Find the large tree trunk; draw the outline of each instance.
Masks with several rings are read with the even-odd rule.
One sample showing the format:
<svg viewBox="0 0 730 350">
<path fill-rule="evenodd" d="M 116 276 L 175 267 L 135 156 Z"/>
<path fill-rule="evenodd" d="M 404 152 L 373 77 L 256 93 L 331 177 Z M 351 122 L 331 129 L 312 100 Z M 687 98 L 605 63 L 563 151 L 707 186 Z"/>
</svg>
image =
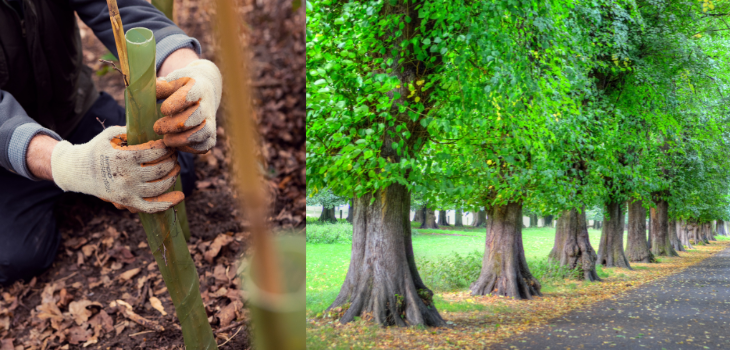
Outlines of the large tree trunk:
<svg viewBox="0 0 730 350">
<path fill-rule="evenodd" d="M 538 223 L 539 219 L 537 214 L 532 214 L 530 215 L 529 216 L 529 227 L 538 227 Z"/>
<path fill-rule="evenodd" d="M 714 230 L 715 224 L 714 226 L 713 222 L 708 222 L 707 225 L 708 225 L 707 229 L 708 235 L 707 237 L 709 241 L 716 241 L 715 237 L 716 233 Z"/>
<path fill-rule="evenodd" d="M 353 199 L 350 199 L 349 202 L 348 213 L 347 218 L 347 222 L 352 223 L 353 221 L 353 213 L 354 209 L 353 204 Z"/>
<path fill-rule="evenodd" d="M 479 278 L 469 287 L 473 295 L 479 295 L 494 294 L 512 297 L 516 299 L 530 299 L 536 295 L 541 295 L 539 282 L 530 273 L 525 257 L 522 239 L 522 203 L 510 203 L 506 205 L 491 208 L 488 218 L 486 243 L 481 272 Z"/>
<path fill-rule="evenodd" d="M 718 235 L 723 236 L 728 236 L 728 233 L 723 220 L 717 220 L 716 225 L 716 230 Z"/>
<path fill-rule="evenodd" d="M 437 223 L 436 222 L 435 211 L 428 208 L 429 207 L 424 207 L 424 211 L 422 225 L 421 223 L 420 229 L 438 229 L 439 227 Z"/>
<path fill-rule="evenodd" d="M 412 325 L 445 326 L 445 322 L 438 313 L 432 300 L 433 292 L 424 285 L 416 268 L 411 239 L 410 223 L 408 219 L 410 208 L 410 196 L 405 186 L 394 184 L 387 188 L 364 196 L 355 200 L 355 206 L 351 260 L 347 274 L 339 294 L 327 312 L 337 307 L 345 308 L 339 322 L 344 323 L 352 321 L 356 317 L 372 317 L 376 324 L 401 326 Z M 371 205 L 371 198 L 375 199 Z"/>
<path fill-rule="evenodd" d="M 442 226 L 450 226 L 447 219 L 446 210 L 439 210 L 438 224 Z"/>
<path fill-rule="evenodd" d="M 690 241 L 691 240 L 690 225 L 687 221 L 682 220 L 679 225 L 679 229 L 678 234 L 680 243 L 686 248 L 684 249 L 693 249 L 693 248 Z"/>
<path fill-rule="evenodd" d="M 337 221 L 335 214 L 335 208 L 333 207 L 327 208 L 323 206 L 322 212 L 319 218 L 319 221 L 322 222 L 336 223 Z"/>
<path fill-rule="evenodd" d="M 593 227 L 593 229 L 601 229 L 602 225 L 601 226 L 602 222 L 598 220 L 594 220 Z"/>
<path fill-rule="evenodd" d="M 672 219 L 669 224 L 669 229 L 670 241 L 673 247 L 677 252 L 681 251 L 685 251 L 684 247 L 681 242 L 679 236 L 680 228 L 679 221 Z"/>
<path fill-rule="evenodd" d="M 598 253 L 598 262 L 606 267 L 619 267 L 631 269 L 629 262 L 624 254 L 623 243 L 624 224 L 622 223 L 624 217 L 623 212 L 623 202 L 607 202 L 604 213 L 604 219 L 600 243 Z"/>
<path fill-rule="evenodd" d="M 628 204 L 628 218 L 629 224 L 627 246 L 625 254 L 630 262 L 649 263 L 654 262 L 654 258 L 647 244 L 646 223 L 646 210 L 643 206 L 642 201 L 635 201 Z"/>
<path fill-rule="evenodd" d="M 717 231 L 717 235 L 720 236 L 727 236 L 727 231 L 725 228 L 725 222 L 721 220 L 717 220 L 717 222 L 715 222 L 715 230 Z"/>
<path fill-rule="evenodd" d="M 544 226 L 547 227 L 552 227 L 553 215 L 548 215 L 544 217 Z"/>
<path fill-rule="evenodd" d="M 419 222 L 423 223 L 424 219 L 424 213 L 426 209 L 425 206 L 424 207 L 418 208 L 415 212 L 413 222 Z"/>
<path fill-rule="evenodd" d="M 651 232 L 652 238 L 652 244 L 651 251 L 654 256 L 679 256 L 674 248 L 670 239 L 669 231 L 668 212 L 668 202 L 662 199 L 655 200 L 656 207 L 651 209 L 651 218 L 652 228 Z"/>
<path fill-rule="evenodd" d="M 585 216 L 585 208 L 581 208 L 580 214 L 576 209 L 564 211 L 557 220 L 555 242 L 548 259 L 556 261 L 562 266 L 566 266 L 571 269 L 579 268 L 583 270 L 583 276 L 585 280 L 592 281 L 601 281 L 597 275 L 595 265 L 597 259 L 597 255 L 590 243 Z"/>
<path fill-rule="evenodd" d="M 702 238 L 706 244 L 709 244 L 711 240 L 714 240 L 714 237 L 712 237 L 711 226 L 711 222 L 707 222 L 702 225 L 702 230 L 703 234 Z"/>
<path fill-rule="evenodd" d="M 487 225 L 487 215 L 486 211 L 482 210 L 477 211 L 479 212 L 474 212 L 475 216 L 474 221 L 471 226 L 478 227 L 486 227 Z M 522 224 L 521 221 L 521 217 L 520 220 L 520 225 Z"/>
<path fill-rule="evenodd" d="M 457 227 L 463 227 L 463 214 L 462 209 L 458 208 L 460 209 L 456 209 L 455 213 L 454 226 Z"/>
</svg>

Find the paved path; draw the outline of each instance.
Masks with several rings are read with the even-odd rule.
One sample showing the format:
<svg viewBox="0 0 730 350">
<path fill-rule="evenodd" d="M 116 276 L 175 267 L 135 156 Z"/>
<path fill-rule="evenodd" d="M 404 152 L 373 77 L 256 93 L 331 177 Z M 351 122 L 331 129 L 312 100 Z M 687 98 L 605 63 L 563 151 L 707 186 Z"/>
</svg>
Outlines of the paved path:
<svg viewBox="0 0 730 350">
<path fill-rule="evenodd" d="M 552 321 L 550 327 L 541 327 L 499 345 L 497 349 L 656 349 L 730 349 L 730 249 L 727 249 L 689 268 L 683 272 L 639 287 L 613 300 L 602 301 L 586 310 L 577 310 Z"/>
</svg>

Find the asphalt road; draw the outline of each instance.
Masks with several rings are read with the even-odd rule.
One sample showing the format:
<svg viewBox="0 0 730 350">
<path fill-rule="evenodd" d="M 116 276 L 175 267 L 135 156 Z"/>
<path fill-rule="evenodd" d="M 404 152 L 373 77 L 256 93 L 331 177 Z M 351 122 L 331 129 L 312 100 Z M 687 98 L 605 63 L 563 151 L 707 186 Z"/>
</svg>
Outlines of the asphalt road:
<svg viewBox="0 0 730 350">
<path fill-rule="evenodd" d="M 730 248 L 678 274 L 641 286 L 615 299 L 599 302 L 588 309 L 573 311 L 563 317 L 552 320 L 550 326 L 540 327 L 498 345 L 495 349 L 660 349 L 730 349 Z"/>
</svg>

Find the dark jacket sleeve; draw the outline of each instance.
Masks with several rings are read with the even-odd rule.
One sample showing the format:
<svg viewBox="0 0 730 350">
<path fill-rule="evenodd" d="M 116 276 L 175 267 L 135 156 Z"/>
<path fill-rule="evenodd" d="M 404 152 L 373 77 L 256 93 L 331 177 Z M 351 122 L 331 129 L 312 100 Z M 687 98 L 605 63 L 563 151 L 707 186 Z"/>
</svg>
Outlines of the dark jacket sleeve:
<svg viewBox="0 0 730 350">
<path fill-rule="evenodd" d="M 32 180 L 39 180 L 27 169 L 26 158 L 27 149 L 31 139 L 38 134 L 46 134 L 58 140 L 62 140 L 60 136 L 54 132 L 43 127 L 27 115 L 24 109 L 12 95 L 6 91 L 0 90 L 0 166 L 6 169 Z"/>
<path fill-rule="evenodd" d="M 157 69 L 168 55 L 178 49 L 187 47 L 194 49 L 199 55 L 201 52 L 200 45 L 197 40 L 188 36 L 162 13 L 145 0 L 117 0 L 118 5 L 125 32 L 131 28 L 140 27 L 148 28 L 153 31 L 157 45 Z M 80 19 L 93 30 L 95 34 L 111 53 L 118 57 L 110 21 L 107 3 L 103 0 L 69 0 L 73 9 L 77 12 Z"/>
</svg>

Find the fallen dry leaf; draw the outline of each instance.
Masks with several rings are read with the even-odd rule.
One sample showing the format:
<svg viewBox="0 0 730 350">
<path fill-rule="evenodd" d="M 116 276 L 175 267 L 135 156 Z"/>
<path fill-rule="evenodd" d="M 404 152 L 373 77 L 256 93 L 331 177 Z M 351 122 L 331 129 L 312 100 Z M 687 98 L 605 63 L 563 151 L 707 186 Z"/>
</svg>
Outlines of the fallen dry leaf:
<svg viewBox="0 0 730 350">
<path fill-rule="evenodd" d="M 135 276 L 139 273 L 141 269 L 139 268 L 136 268 L 129 270 L 119 275 L 119 278 L 126 281 L 129 280 Z"/>
<path fill-rule="evenodd" d="M 116 259 L 119 262 L 125 263 L 129 264 L 134 262 L 136 258 L 129 249 L 120 245 L 117 245 L 107 253 L 112 258 Z"/>
<path fill-rule="evenodd" d="M 212 293 L 209 294 L 209 296 L 215 298 L 219 298 L 224 296 L 228 293 L 228 289 L 224 287 L 221 287 L 221 288 Z"/>
<path fill-rule="evenodd" d="M 51 324 L 54 329 L 60 329 L 60 325 L 64 318 L 63 314 L 57 306 L 52 302 L 48 303 L 44 303 L 40 305 L 36 306 L 36 310 L 40 312 L 37 315 L 38 318 L 43 320 L 46 319 L 51 319 Z"/>
<path fill-rule="evenodd" d="M 77 249 L 88 242 L 88 239 L 84 237 L 74 237 L 72 238 L 64 241 L 63 245 L 68 248 Z"/>
<path fill-rule="evenodd" d="M 216 315 L 220 322 L 220 326 L 224 327 L 230 324 L 236 317 L 237 311 L 244 306 L 241 301 L 237 299 L 231 301 L 231 303 L 226 306 L 219 311 Z"/>
<path fill-rule="evenodd" d="M 122 300 L 117 300 L 110 303 L 111 308 L 118 307 L 122 314 L 126 317 L 132 321 L 141 325 L 147 328 L 160 332 L 164 331 L 164 327 L 163 327 L 158 323 L 154 321 L 149 320 L 133 312 L 130 304 Z"/>
<path fill-rule="evenodd" d="M 163 316 L 167 316 L 167 312 L 165 311 L 163 306 L 160 300 L 156 297 L 151 297 L 150 296 L 149 301 L 152 307 L 159 311 Z"/>
<path fill-rule="evenodd" d="M 6 316 L 7 317 L 4 317 L 0 318 L 0 331 L 5 330 L 10 330 L 10 318 Z"/>
<path fill-rule="evenodd" d="M 12 339 L 4 339 L 0 340 L 0 350 L 15 350 L 15 348 L 13 344 L 14 339 L 10 338 Z"/>
<path fill-rule="evenodd" d="M 100 303 L 87 300 L 83 299 L 85 300 L 76 301 L 69 303 L 69 313 L 73 318 L 77 325 L 81 325 L 89 319 L 93 315 L 93 311 L 88 309 L 88 307 L 94 305 L 98 307 L 98 308 L 102 308 L 102 305 Z"/>
<path fill-rule="evenodd" d="M 228 282 L 228 278 L 226 275 L 226 270 L 224 266 L 220 264 L 219 264 L 214 268 L 214 272 L 213 275 L 217 282 Z"/>
<path fill-rule="evenodd" d="M 87 341 L 93 334 L 92 330 L 83 328 L 80 326 L 75 326 L 69 329 L 69 335 L 68 340 L 70 344 L 77 345 L 82 342 Z M 88 325 L 84 326 L 88 328 Z"/>
<path fill-rule="evenodd" d="M 204 258 L 208 263 L 212 263 L 214 258 L 217 256 L 221 249 L 223 247 L 227 245 L 233 241 L 232 237 L 225 234 L 219 234 L 210 245 L 208 249 L 204 254 Z"/>
<path fill-rule="evenodd" d="M 114 330 L 113 321 L 111 317 L 103 310 L 95 315 L 89 320 L 89 324 L 93 327 L 96 327 L 97 325 L 101 325 L 105 332 L 110 332 Z"/>
<path fill-rule="evenodd" d="M 96 248 L 97 247 L 91 244 L 88 244 L 84 246 L 81 249 L 85 257 L 90 257 Z"/>
</svg>

